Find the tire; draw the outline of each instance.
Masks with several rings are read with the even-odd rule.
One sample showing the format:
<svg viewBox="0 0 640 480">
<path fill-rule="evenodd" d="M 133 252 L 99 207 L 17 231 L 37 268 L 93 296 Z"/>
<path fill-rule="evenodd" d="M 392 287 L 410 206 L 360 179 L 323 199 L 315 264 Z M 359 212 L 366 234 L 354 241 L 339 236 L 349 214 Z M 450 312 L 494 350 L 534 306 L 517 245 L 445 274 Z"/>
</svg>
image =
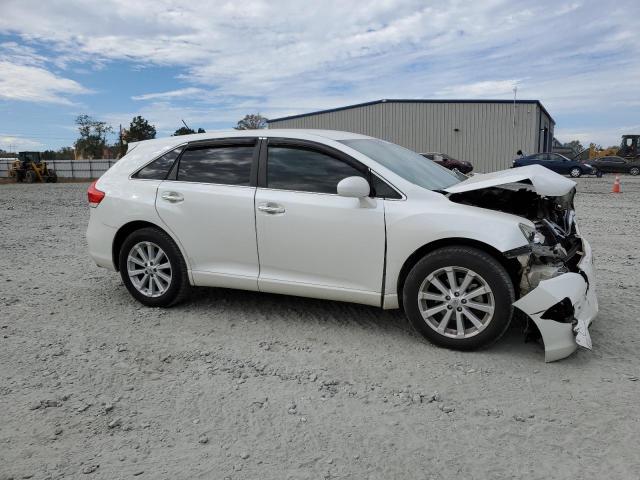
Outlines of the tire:
<svg viewBox="0 0 640 480">
<path fill-rule="evenodd" d="M 28 183 L 34 183 L 36 179 L 35 173 L 31 170 L 30 170 L 26 172 L 25 177 L 25 182 Z"/>
<path fill-rule="evenodd" d="M 47 178 L 47 182 L 50 183 L 57 183 L 58 178 L 56 172 L 50 170 L 49 175 Z"/>
<path fill-rule="evenodd" d="M 121 247 L 119 254 L 119 268 L 123 282 L 132 296 L 142 304 L 152 307 L 169 307 L 183 300 L 189 288 L 186 264 L 179 249 L 171 237 L 161 230 L 149 227 L 136 230 L 127 237 Z M 164 255 L 154 266 L 145 267 L 139 263 L 146 257 L 141 256 L 136 246 L 140 247 L 145 255 L 149 252 L 145 247 L 151 246 L 152 252 L 156 252 L 155 248 L 161 250 Z M 155 280 L 143 272 L 147 268 L 155 276 Z M 130 272 L 142 271 L 136 275 L 130 277 Z M 161 268 L 168 262 L 169 268 Z M 129 260 L 132 256 L 138 263 Z M 144 288 L 142 282 L 147 286 L 151 288 Z M 167 286 L 162 293 L 162 286 Z M 169 282 L 165 278 L 169 276 Z"/>
<path fill-rule="evenodd" d="M 573 167 L 570 171 L 570 176 L 573 178 L 577 178 L 581 176 L 582 174 L 582 170 L 578 167 Z"/>
<path fill-rule="evenodd" d="M 630 167 L 629 173 L 634 176 L 636 176 L 640 174 L 640 168 L 638 167 L 632 167 L 631 169 Z"/>
<path fill-rule="evenodd" d="M 510 277 L 505 269 L 493 256 L 476 248 L 464 246 L 454 246 L 437 249 L 419 260 L 409 273 L 403 287 L 403 305 L 406 316 L 415 329 L 428 340 L 436 345 L 459 350 L 472 350 L 487 346 L 497 341 L 508 328 L 513 314 L 513 303 L 515 299 L 514 287 Z M 469 293 L 485 287 L 490 288 L 490 293 L 464 298 L 463 294 L 458 297 L 442 295 L 443 300 L 419 299 L 419 295 L 434 295 L 438 295 L 442 292 L 429 283 L 429 277 L 442 278 L 441 286 L 448 287 L 448 273 L 442 271 L 451 268 L 458 288 L 464 286 L 466 273 L 473 273 L 471 282 L 463 291 Z M 457 321 L 459 315 L 465 334 L 460 337 Z M 449 304 L 429 318 L 427 312 L 440 308 L 444 304 Z M 476 310 L 476 305 L 488 309 L 492 304 L 493 312 Z M 471 321 L 468 312 L 481 324 L 481 328 Z M 448 320 L 444 318 L 448 311 L 450 316 Z M 452 289 L 454 295 L 457 289 Z M 444 329 L 441 322 L 445 322 Z"/>
</svg>

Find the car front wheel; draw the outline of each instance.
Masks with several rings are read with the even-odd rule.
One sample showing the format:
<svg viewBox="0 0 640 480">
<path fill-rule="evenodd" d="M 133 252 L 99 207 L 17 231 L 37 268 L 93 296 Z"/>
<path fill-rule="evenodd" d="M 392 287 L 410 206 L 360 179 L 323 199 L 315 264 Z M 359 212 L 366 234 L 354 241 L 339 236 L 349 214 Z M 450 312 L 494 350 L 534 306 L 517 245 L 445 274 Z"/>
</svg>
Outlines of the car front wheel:
<svg viewBox="0 0 640 480">
<path fill-rule="evenodd" d="M 483 251 L 472 247 L 461 246 L 441 248 L 429 253 L 416 264 L 407 276 L 403 289 L 403 307 L 409 320 L 417 331 L 434 344 L 455 349 L 468 350 L 484 347 L 498 340 L 508 328 L 513 312 L 512 304 L 515 300 L 514 287 L 506 270 L 494 257 Z"/>
<path fill-rule="evenodd" d="M 145 305 L 153 307 L 168 307 L 180 301 L 186 293 L 188 286 L 187 268 L 179 249 L 173 240 L 163 231 L 153 228 L 143 228 L 132 233 L 126 238 L 120 250 L 119 259 L 119 267 L 122 279 L 126 287 L 133 297 Z"/>
<path fill-rule="evenodd" d="M 630 174 L 634 176 L 636 176 L 640 174 L 640 168 L 638 167 L 632 167 L 629 171 Z"/>
<path fill-rule="evenodd" d="M 570 176 L 574 178 L 577 178 L 581 176 L 582 175 L 582 171 L 580 168 L 576 167 L 575 167 L 570 170 Z"/>
</svg>

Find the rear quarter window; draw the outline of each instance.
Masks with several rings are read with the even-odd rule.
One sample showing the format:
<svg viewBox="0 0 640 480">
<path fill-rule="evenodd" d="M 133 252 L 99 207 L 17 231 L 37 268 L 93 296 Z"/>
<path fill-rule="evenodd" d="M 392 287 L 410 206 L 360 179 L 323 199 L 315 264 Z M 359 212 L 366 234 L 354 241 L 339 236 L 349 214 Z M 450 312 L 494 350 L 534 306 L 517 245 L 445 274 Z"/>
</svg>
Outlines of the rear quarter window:
<svg viewBox="0 0 640 480">
<path fill-rule="evenodd" d="M 143 179 L 165 180 L 167 177 L 174 163 L 180 154 L 182 148 L 177 148 L 158 158 L 141 169 L 132 176 L 132 178 Z"/>
</svg>

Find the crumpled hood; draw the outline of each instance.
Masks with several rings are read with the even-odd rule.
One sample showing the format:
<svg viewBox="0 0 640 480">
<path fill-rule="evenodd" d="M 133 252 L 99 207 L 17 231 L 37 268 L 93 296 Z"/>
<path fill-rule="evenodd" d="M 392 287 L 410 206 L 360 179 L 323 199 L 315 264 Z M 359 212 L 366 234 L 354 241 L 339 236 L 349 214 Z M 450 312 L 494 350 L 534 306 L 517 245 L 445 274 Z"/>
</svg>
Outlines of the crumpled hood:
<svg viewBox="0 0 640 480">
<path fill-rule="evenodd" d="M 495 172 L 486 174 L 477 174 L 457 184 L 445 189 L 447 193 L 459 193 L 482 189 L 512 183 L 526 181 L 530 181 L 533 187 L 538 194 L 544 196 L 562 196 L 568 193 L 575 187 L 576 183 L 540 165 L 529 165 Z"/>
</svg>

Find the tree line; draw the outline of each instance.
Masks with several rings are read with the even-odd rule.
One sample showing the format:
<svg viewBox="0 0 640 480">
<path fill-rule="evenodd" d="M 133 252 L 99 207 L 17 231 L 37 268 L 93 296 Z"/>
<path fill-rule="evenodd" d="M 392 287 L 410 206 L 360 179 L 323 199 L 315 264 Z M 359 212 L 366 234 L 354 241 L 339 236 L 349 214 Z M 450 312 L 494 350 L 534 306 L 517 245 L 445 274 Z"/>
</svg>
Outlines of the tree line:
<svg viewBox="0 0 640 480">
<path fill-rule="evenodd" d="M 125 154 L 129 143 L 152 139 L 156 138 L 157 131 L 155 126 L 142 116 L 135 116 L 130 123 L 128 128 L 121 128 L 118 133 L 116 143 L 109 143 L 108 136 L 114 133 L 113 127 L 106 122 L 98 120 L 88 115 L 84 114 L 78 116 L 75 121 L 79 136 L 72 147 L 63 147 L 57 150 L 46 150 L 41 153 L 41 157 L 46 160 L 82 158 L 87 159 L 112 158 L 119 158 Z M 267 119 L 259 114 L 249 114 L 236 123 L 235 129 L 240 130 L 267 128 Z M 172 136 L 188 135 L 207 132 L 202 128 L 193 129 L 186 125 L 175 130 Z M 0 157 L 14 157 L 18 155 L 0 149 Z"/>
</svg>

